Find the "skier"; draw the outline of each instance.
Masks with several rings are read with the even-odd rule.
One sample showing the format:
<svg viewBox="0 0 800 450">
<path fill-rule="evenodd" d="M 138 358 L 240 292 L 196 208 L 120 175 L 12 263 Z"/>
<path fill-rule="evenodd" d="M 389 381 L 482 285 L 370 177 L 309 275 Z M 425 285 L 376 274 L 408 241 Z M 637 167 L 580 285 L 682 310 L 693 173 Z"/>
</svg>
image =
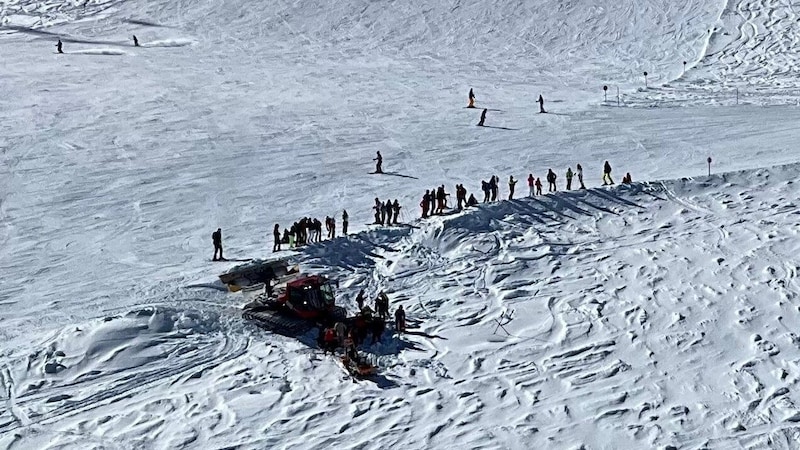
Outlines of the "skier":
<svg viewBox="0 0 800 450">
<path fill-rule="evenodd" d="M 489 201 L 490 195 L 490 189 L 489 185 L 490 184 L 483 180 L 481 182 L 481 188 L 484 194 L 484 196 L 483 203 L 487 203 Z"/>
<path fill-rule="evenodd" d="M 484 122 L 486 117 L 487 109 L 483 109 L 479 122 L 477 125 L 478 126 L 484 126 Z"/>
<path fill-rule="evenodd" d="M 543 106 L 544 102 L 544 100 L 541 94 L 539 95 L 538 101 L 540 108 L 540 113 L 546 113 L 546 112 Z"/>
<path fill-rule="evenodd" d="M 535 179 L 532 174 L 529 174 L 529 176 L 527 180 L 529 188 L 529 197 L 533 197 L 535 193 Z"/>
<path fill-rule="evenodd" d="M 382 174 L 382 163 L 383 159 L 381 154 L 380 151 L 377 151 L 377 156 L 372 160 L 377 162 L 376 163 L 376 168 L 374 173 L 378 174 Z"/>
<path fill-rule="evenodd" d="M 136 36 L 134 35 L 133 34 L 133 38 L 134 46 L 136 47 L 140 47 L 139 42 Z"/>
<path fill-rule="evenodd" d="M 59 38 L 58 41 L 56 45 L 57 51 L 59 54 L 63 54 L 63 48 L 62 50 L 63 45 L 61 40 Z"/>
<path fill-rule="evenodd" d="M 605 161 L 604 165 L 603 178 L 603 185 L 612 185 L 614 184 L 613 180 L 611 176 L 612 169 L 608 161 Z"/>
<path fill-rule="evenodd" d="M 456 187 L 457 202 L 457 206 L 459 211 L 463 209 L 463 206 L 466 202 L 466 189 L 461 184 L 457 184 Z"/>
<path fill-rule="evenodd" d="M 330 217 L 330 229 L 329 233 L 330 233 L 329 237 L 330 239 L 334 239 L 335 237 L 335 230 L 336 228 L 335 219 L 334 217 Z"/>
<path fill-rule="evenodd" d="M 478 205 L 478 202 L 474 195 L 475 194 L 470 194 L 470 196 L 466 204 L 467 207 L 474 206 Z"/>
<path fill-rule="evenodd" d="M 277 252 L 281 250 L 281 239 L 280 228 L 279 224 L 275 224 L 273 232 L 274 243 L 273 248 L 273 252 Z"/>
<path fill-rule="evenodd" d="M 398 332 L 404 332 L 406 327 L 405 321 L 406 323 L 406 317 L 405 312 L 401 304 L 395 312 L 395 327 Z"/>
<path fill-rule="evenodd" d="M 475 108 L 474 104 L 475 98 L 472 87 L 471 89 L 470 87 L 469 96 L 469 101 L 468 108 Z"/>
<path fill-rule="evenodd" d="M 498 187 L 497 182 L 498 184 L 499 178 L 495 175 L 493 175 L 490 180 L 489 185 L 489 187 L 491 195 L 491 201 L 493 202 L 497 200 L 498 191 Z"/>
<path fill-rule="evenodd" d="M 547 180 L 549 184 L 549 187 L 548 192 L 556 192 L 557 190 L 556 185 L 556 181 L 557 177 L 555 173 L 550 168 L 547 175 Z"/>
<path fill-rule="evenodd" d="M 342 234 L 346 236 L 347 234 L 348 227 L 349 221 L 349 216 L 346 210 L 343 210 L 342 217 Z"/>
<path fill-rule="evenodd" d="M 364 307 L 364 289 L 361 289 L 358 294 L 356 298 L 356 303 L 358 307 L 358 310 L 361 311 Z"/>
<path fill-rule="evenodd" d="M 379 317 L 384 320 L 389 317 L 389 299 L 385 292 L 381 291 L 378 295 L 375 301 L 376 312 Z"/>
<path fill-rule="evenodd" d="M 583 180 L 583 170 L 581 165 L 577 164 L 576 168 L 577 170 L 577 174 L 578 180 L 580 184 L 580 189 L 586 189 Z"/>
<path fill-rule="evenodd" d="M 567 182 L 566 186 L 566 190 L 571 190 L 571 186 L 573 177 L 574 175 L 571 169 L 571 168 L 568 167 L 568 169 L 566 173 L 566 178 Z"/>
<path fill-rule="evenodd" d="M 219 228 L 214 232 L 212 234 L 212 240 L 214 247 L 214 255 L 211 261 L 224 261 L 223 254 L 223 249 L 221 241 L 222 241 L 222 235 L 221 228 Z M 219 256 L 217 256 L 217 252 L 219 252 Z"/>
<path fill-rule="evenodd" d="M 424 194 L 421 203 L 420 201 L 420 206 L 422 209 L 422 217 L 423 219 L 428 217 L 430 192 L 429 190 L 426 190 L 425 194 Z"/>
<path fill-rule="evenodd" d="M 536 195 L 542 195 L 542 183 L 540 179 L 540 178 L 537 177 L 535 182 L 536 190 Z"/>
<path fill-rule="evenodd" d="M 395 199 L 393 204 L 391 206 L 392 211 L 393 209 L 394 216 L 393 220 L 393 224 L 397 225 L 398 223 L 398 218 L 401 207 L 398 201 L 398 199 Z"/>
<path fill-rule="evenodd" d="M 326 232 L 327 232 L 326 236 L 329 240 L 331 237 L 331 218 L 328 216 L 326 216 L 325 219 L 325 224 Z"/>
<path fill-rule="evenodd" d="M 513 201 L 513 198 L 515 187 L 517 180 L 514 180 L 513 175 L 509 178 L 508 186 L 509 184 L 509 195 L 508 199 Z"/>
<path fill-rule="evenodd" d="M 380 206 L 380 224 L 383 225 L 388 225 L 391 218 L 391 213 L 388 207 L 388 200 L 386 203 L 382 203 Z M 388 217 L 389 220 L 387 220 L 387 215 Z"/>
<path fill-rule="evenodd" d="M 375 214 L 374 218 L 375 218 L 374 224 L 382 224 L 381 219 L 381 212 L 382 206 L 378 198 L 376 196 L 375 201 L 375 206 L 372 208 L 375 210 Z"/>
</svg>

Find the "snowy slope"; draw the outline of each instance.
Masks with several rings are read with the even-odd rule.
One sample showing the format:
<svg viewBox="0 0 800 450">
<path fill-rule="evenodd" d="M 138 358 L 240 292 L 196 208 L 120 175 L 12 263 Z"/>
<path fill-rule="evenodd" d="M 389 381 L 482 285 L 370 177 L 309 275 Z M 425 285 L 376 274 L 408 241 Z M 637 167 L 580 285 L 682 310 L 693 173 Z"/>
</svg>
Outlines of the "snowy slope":
<svg viewBox="0 0 800 450">
<path fill-rule="evenodd" d="M 53 3 L 22 0 L 2 4 L 0 43 L 0 261 L 3 404 L 0 408 L 0 440 L 9 447 L 302 448 L 340 444 L 448 448 L 454 444 L 495 448 L 792 447 L 797 435 L 797 330 L 795 175 L 796 163 L 797 96 L 786 88 L 797 53 L 792 49 L 793 5 L 778 3 L 628 1 L 454 2 L 209 2 L 157 1 Z M 267 257 L 274 222 L 286 226 L 303 216 L 338 215 L 347 207 L 355 234 L 293 255 L 306 268 L 338 275 L 343 281 L 339 301 L 350 307 L 357 288 L 387 289 L 393 301 L 405 304 L 422 335 L 388 336 L 369 350 L 379 356 L 385 377 L 377 383 L 351 383 L 335 363 L 299 342 L 264 332 L 240 320 L 238 295 L 191 286 L 210 283 L 229 265 L 210 263 L 210 231 L 222 226 L 228 257 Z M 564 171 L 579 162 L 586 168 L 588 191 L 494 204 L 464 214 L 414 223 L 421 193 L 442 183 L 477 191 L 482 179 Z M 368 231 L 373 198 L 398 198 L 404 207 L 401 219 L 418 227 Z M 603 160 L 611 160 L 617 180 L 630 171 L 636 180 L 670 180 L 607 190 L 597 188 Z M 470 86 L 488 112 L 487 128 L 474 127 L 480 111 L 463 109 Z M 621 88 L 623 108 L 602 100 L 601 85 Z M 368 175 L 376 149 L 383 153 L 388 176 Z M 493 320 L 514 310 L 507 337 Z M 730 89 L 741 85 L 745 106 L 734 107 Z M 707 156 L 714 157 L 714 172 L 735 171 L 706 179 Z M 550 114 L 539 115 L 534 100 L 542 93 Z M 57 36 L 63 40 L 66 55 L 54 54 Z M 641 89 L 645 69 L 651 86 Z M 135 33 L 144 47 L 130 45 Z"/>
</svg>

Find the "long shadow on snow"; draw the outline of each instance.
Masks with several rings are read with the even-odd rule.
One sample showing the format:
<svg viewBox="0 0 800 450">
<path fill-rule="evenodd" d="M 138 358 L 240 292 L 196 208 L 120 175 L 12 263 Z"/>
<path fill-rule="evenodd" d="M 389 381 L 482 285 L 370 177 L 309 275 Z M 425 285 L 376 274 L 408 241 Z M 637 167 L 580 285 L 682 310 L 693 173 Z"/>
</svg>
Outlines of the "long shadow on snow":
<svg viewBox="0 0 800 450">
<path fill-rule="evenodd" d="M 302 251 L 304 263 L 311 265 L 317 265 L 327 268 L 333 266 L 346 268 L 351 270 L 356 268 L 367 269 L 373 267 L 375 259 L 384 258 L 373 251 L 379 249 L 389 252 L 394 252 L 390 245 L 409 235 L 412 231 L 412 227 L 387 227 L 374 230 L 363 231 L 356 234 L 325 241 L 305 247 Z"/>
<path fill-rule="evenodd" d="M 0 28 L 4 29 L 8 29 L 22 33 L 36 35 L 44 37 L 60 38 L 64 43 L 78 43 L 83 44 L 106 45 L 131 47 L 130 43 L 126 41 L 115 41 L 93 40 L 71 37 L 62 33 L 56 33 L 22 26 L 12 25 L 7 25 Z"/>
</svg>

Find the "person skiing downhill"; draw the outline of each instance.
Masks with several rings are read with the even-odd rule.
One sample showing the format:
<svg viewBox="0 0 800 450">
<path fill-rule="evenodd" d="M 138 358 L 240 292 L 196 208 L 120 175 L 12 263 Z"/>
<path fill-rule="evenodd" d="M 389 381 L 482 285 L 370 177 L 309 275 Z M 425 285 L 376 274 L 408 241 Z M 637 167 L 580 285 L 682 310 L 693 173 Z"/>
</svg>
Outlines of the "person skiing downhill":
<svg viewBox="0 0 800 450">
<path fill-rule="evenodd" d="M 540 108 L 540 113 L 546 113 L 546 112 L 543 106 L 544 102 L 544 100 L 541 94 L 539 95 L 538 101 Z"/>
<path fill-rule="evenodd" d="M 140 46 L 138 39 L 135 35 L 133 35 L 133 40 L 135 48 Z"/>
<path fill-rule="evenodd" d="M 518 180 L 514 180 L 513 175 L 509 178 L 508 186 L 509 184 L 509 195 L 508 200 L 513 200 L 514 190 L 515 192 L 515 186 Z"/>
<path fill-rule="evenodd" d="M 574 175 L 570 167 L 567 171 L 566 174 L 566 179 L 567 181 L 566 186 L 566 190 L 571 190 L 572 180 Z"/>
<path fill-rule="evenodd" d="M 533 197 L 535 194 L 535 180 L 532 174 L 529 174 L 529 176 L 527 180 L 529 189 L 529 197 Z"/>
<path fill-rule="evenodd" d="M 214 247 L 214 255 L 211 261 L 224 261 L 223 253 L 222 240 L 222 235 L 221 228 L 219 228 L 214 232 L 212 234 L 212 240 Z M 219 253 L 219 256 L 216 254 Z"/>
<path fill-rule="evenodd" d="M 576 168 L 578 180 L 580 184 L 580 189 L 586 189 L 584 184 L 583 177 L 583 170 L 581 165 L 577 164 Z"/>
<path fill-rule="evenodd" d="M 557 190 L 556 183 L 557 175 L 551 170 L 553 169 L 549 169 L 548 172 L 547 176 L 547 180 L 549 184 L 548 192 L 556 192 Z"/>
<path fill-rule="evenodd" d="M 615 184 L 612 179 L 611 176 L 612 169 L 608 161 L 605 161 L 604 165 L 603 176 L 603 185 L 611 185 Z"/>
<path fill-rule="evenodd" d="M 475 98 L 472 87 L 471 89 L 470 87 L 469 96 L 469 101 L 468 108 L 475 108 L 474 104 Z"/>
<path fill-rule="evenodd" d="M 377 156 L 372 160 L 376 162 L 376 166 L 375 173 L 378 174 L 384 173 L 382 171 L 382 163 L 383 159 L 381 154 L 380 151 L 377 151 Z"/>
<path fill-rule="evenodd" d="M 484 126 L 484 122 L 486 117 L 487 109 L 483 109 L 482 113 L 481 114 L 479 122 L 477 125 L 478 126 Z"/>
<path fill-rule="evenodd" d="M 55 45 L 59 54 L 63 54 L 63 48 L 62 50 L 63 45 L 61 40 L 59 38 L 58 41 L 56 45 Z"/>
</svg>

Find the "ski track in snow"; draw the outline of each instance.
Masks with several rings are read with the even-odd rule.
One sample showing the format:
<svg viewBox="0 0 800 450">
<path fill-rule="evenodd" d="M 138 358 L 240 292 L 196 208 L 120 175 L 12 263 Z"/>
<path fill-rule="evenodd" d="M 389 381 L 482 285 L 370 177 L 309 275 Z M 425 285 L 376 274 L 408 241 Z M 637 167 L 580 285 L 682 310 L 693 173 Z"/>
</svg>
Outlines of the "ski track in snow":
<svg viewBox="0 0 800 450">
<path fill-rule="evenodd" d="M 348 445 L 360 448 L 765 448 L 796 448 L 800 437 L 798 265 L 797 163 L 796 147 L 797 100 L 796 6 L 775 0 L 570 2 L 368 2 L 361 0 L 294 2 L 69 2 L 13 0 L 0 5 L 0 273 L 0 337 L 0 446 L 11 448 L 302 448 Z M 209 233 L 221 225 L 228 257 L 268 257 L 271 223 L 337 214 L 347 207 L 355 234 L 286 254 L 305 268 L 341 279 L 338 301 L 352 310 L 357 289 L 386 290 L 394 304 L 404 304 L 414 329 L 366 348 L 381 364 L 378 382 L 353 382 L 335 361 L 298 340 L 275 336 L 240 319 L 241 296 L 215 289 L 215 277 L 234 263 L 209 263 Z M 433 186 L 463 183 L 471 193 L 492 174 L 523 180 L 552 168 L 558 171 L 582 163 L 589 189 L 483 205 L 472 211 L 414 222 L 421 193 Z M 415 226 L 368 229 L 373 197 L 401 199 L 403 220 Z M 599 168 L 609 159 L 617 181 L 629 170 L 636 180 L 666 180 L 598 189 Z M 479 106 L 490 108 L 485 129 L 476 127 L 477 112 L 463 108 L 468 87 L 475 87 Z M 389 177 L 367 175 L 375 149 L 383 152 Z M 622 89 L 621 107 L 599 100 L 603 83 Z M 550 114 L 536 114 L 535 100 L 542 91 Z M 57 56 L 52 45 L 61 37 L 67 54 Z M 710 154 L 716 176 L 702 176 Z M 643 70 L 650 72 L 650 88 L 641 87 Z M 736 87 L 745 106 L 732 107 Z M 130 45 L 135 32 L 143 47 Z"/>
</svg>

